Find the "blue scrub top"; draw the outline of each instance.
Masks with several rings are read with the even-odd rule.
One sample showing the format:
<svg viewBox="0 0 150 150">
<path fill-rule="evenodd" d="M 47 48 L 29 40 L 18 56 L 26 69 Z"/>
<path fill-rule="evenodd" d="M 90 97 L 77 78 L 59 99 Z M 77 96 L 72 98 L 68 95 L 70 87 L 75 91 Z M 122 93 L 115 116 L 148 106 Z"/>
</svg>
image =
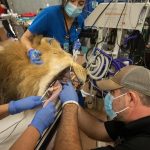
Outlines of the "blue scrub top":
<svg viewBox="0 0 150 150">
<path fill-rule="evenodd" d="M 58 5 L 56 6 L 51 6 L 47 8 L 46 8 L 40 12 L 40 13 L 35 19 L 31 25 L 29 26 L 28 30 L 33 34 L 42 35 L 45 37 L 51 37 L 56 39 L 62 46 L 65 42 L 65 38 L 67 35 L 67 33 L 65 27 L 64 15 L 62 10 L 62 6 Z M 82 14 L 76 18 L 76 23 L 74 22 L 70 30 L 70 39 L 71 43 L 74 43 L 78 38 L 78 34 L 79 36 L 80 32 L 84 25 L 84 19 L 82 15 Z"/>
</svg>

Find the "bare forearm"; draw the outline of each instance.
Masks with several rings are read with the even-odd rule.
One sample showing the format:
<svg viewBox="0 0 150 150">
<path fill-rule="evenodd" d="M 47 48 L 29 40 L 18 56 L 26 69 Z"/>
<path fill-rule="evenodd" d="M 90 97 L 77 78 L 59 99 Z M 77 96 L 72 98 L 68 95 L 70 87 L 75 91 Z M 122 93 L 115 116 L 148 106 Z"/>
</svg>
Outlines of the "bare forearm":
<svg viewBox="0 0 150 150">
<path fill-rule="evenodd" d="M 104 122 L 103 122 L 99 120 L 95 117 L 90 114 L 83 109 L 84 108 L 79 107 L 78 112 L 78 120 L 79 128 L 87 135 L 91 138 L 96 139 L 94 140 L 109 141 L 111 140 L 108 135 L 104 125 Z"/>
<path fill-rule="evenodd" d="M 34 150 L 35 147 L 39 138 L 40 138 L 40 135 L 36 128 L 32 127 L 34 126 L 29 126 L 26 130 L 21 136 L 12 146 L 10 149 L 11 150 Z"/>
<path fill-rule="evenodd" d="M 58 130 L 55 142 L 54 150 L 80 150 L 82 149 L 81 146 L 80 138 L 78 128 L 77 114 L 78 106 L 74 104 L 67 104 L 66 106 L 65 104 L 62 114 L 62 116 L 59 129 Z"/>
<path fill-rule="evenodd" d="M 8 115 L 8 104 L 3 104 L 5 105 L 0 105 L 0 119 L 1 119 Z"/>
<path fill-rule="evenodd" d="M 31 49 L 32 47 L 32 45 L 30 39 L 32 38 L 32 34 L 28 29 L 23 35 L 21 38 L 21 42 L 25 45 L 23 46 L 26 46 L 27 50 Z"/>
</svg>

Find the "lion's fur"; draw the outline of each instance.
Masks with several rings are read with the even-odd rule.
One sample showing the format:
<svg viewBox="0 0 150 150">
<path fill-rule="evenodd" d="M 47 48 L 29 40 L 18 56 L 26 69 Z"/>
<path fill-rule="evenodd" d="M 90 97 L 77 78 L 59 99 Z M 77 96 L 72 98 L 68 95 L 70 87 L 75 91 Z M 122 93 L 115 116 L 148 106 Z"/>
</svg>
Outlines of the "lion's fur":
<svg viewBox="0 0 150 150">
<path fill-rule="evenodd" d="M 57 75 L 61 72 L 66 68 L 70 66 L 73 66 L 75 72 L 79 78 L 83 81 L 85 81 L 86 75 L 86 71 L 79 65 L 74 62 L 70 54 L 69 54 L 62 50 L 59 44 L 55 40 L 51 40 L 48 38 L 35 38 L 33 41 L 33 47 L 41 51 L 42 52 L 41 59 L 45 62 L 41 65 L 37 65 L 31 64 L 27 56 L 27 51 L 25 47 L 18 41 L 8 41 L 3 44 L 2 43 L 3 48 L 0 52 L 0 104 L 2 104 L 8 102 L 9 100 L 16 99 L 24 97 L 31 95 L 42 95 L 49 83 L 51 83 Z"/>
</svg>

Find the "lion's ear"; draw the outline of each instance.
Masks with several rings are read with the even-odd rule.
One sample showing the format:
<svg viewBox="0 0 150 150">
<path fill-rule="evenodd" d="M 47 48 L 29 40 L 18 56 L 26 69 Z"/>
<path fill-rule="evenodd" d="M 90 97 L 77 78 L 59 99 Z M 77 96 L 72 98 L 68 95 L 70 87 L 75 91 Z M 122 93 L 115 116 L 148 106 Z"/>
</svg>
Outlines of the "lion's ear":
<svg viewBox="0 0 150 150">
<path fill-rule="evenodd" d="M 61 49 L 62 51 L 62 49 L 59 43 L 55 40 L 54 39 L 51 43 L 52 46 L 58 49 Z"/>
<path fill-rule="evenodd" d="M 61 46 L 60 46 L 59 42 L 58 42 L 53 38 L 42 38 L 41 43 L 42 44 L 48 44 L 53 48 L 60 50 L 61 49 L 62 50 Z"/>
<path fill-rule="evenodd" d="M 41 44 L 41 41 L 43 37 L 44 36 L 40 35 L 38 36 L 33 36 L 32 40 L 31 38 L 32 46 L 34 48 L 35 48 Z"/>
<path fill-rule="evenodd" d="M 49 44 L 49 42 L 51 38 L 47 38 L 45 37 L 41 39 L 40 43 L 41 45 L 45 44 Z"/>
</svg>

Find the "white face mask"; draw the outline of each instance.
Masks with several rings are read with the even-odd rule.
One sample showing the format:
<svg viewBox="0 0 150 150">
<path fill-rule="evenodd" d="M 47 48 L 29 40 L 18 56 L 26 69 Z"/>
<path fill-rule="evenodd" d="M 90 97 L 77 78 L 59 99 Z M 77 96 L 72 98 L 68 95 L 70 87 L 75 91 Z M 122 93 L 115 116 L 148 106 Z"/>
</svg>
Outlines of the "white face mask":
<svg viewBox="0 0 150 150">
<path fill-rule="evenodd" d="M 106 113 L 109 117 L 111 120 L 115 118 L 115 116 L 116 118 L 118 114 L 122 112 L 123 112 L 129 108 L 130 107 L 127 107 L 119 111 L 115 112 L 112 107 L 112 105 L 113 101 L 127 94 L 127 93 L 121 95 L 114 98 L 114 96 L 110 93 L 109 93 L 105 96 L 104 101 L 104 106 Z"/>
<path fill-rule="evenodd" d="M 65 10 L 68 16 L 69 16 L 73 18 L 77 17 L 82 13 L 83 7 L 78 7 L 71 3 L 72 2 L 67 2 L 66 7 L 65 5 Z"/>
</svg>

